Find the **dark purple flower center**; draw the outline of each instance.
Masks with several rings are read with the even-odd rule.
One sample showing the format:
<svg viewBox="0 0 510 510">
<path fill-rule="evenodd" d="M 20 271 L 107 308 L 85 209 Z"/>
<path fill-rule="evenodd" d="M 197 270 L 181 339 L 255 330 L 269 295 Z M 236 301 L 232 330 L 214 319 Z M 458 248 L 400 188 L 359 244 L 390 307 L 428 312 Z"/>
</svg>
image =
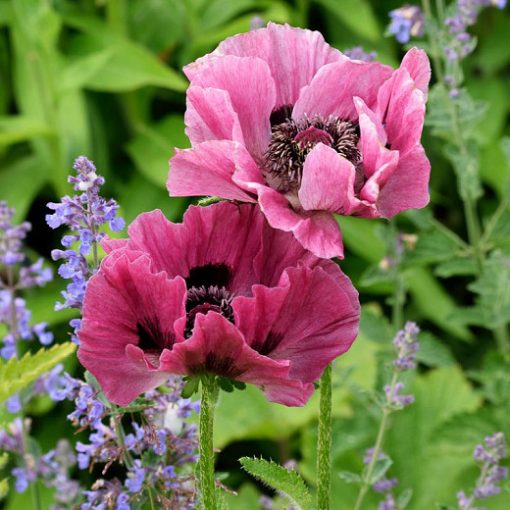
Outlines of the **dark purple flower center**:
<svg viewBox="0 0 510 510">
<path fill-rule="evenodd" d="M 172 349 L 175 339 L 174 332 L 162 331 L 160 321 L 156 318 L 146 318 L 137 322 L 138 347 L 142 349 L 147 358 L 157 367 L 159 364 L 159 357 L 163 349 Z"/>
<path fill-rule="evenodd" d="M 184 334 L 186 338 L 190 338 L 194 326 L 195 318 L 198 313 L 206 314 L 210 311 L 216 312 L 222 315 L 231 322 L 234 323 L 234 316 L 231 304 L 234 294 L 230 292 L 224 287 L 220 287 L 212 285 L 208 287 L 202 286 L 189 288 L 187 293 L 186 312 L 186 325 Z"/>
<path fill-rule="evenodd" d="M 305 117 L 297 121 L 291 118 L 293 105 L 284 105 L 274 110 L 271 115 L 272 135 L 268 148 L 264 156 L 264 175 L 269 185 L 282 193 L 296 192 L 301 184 L 303 165 L 307 155 L 318 143 L 322 143 L 334 149 L 341 155 L 353 163 L 356 168 L 362 163 L 358 148 L 359 136 L 359 125 L 350 121 L 331 116 L 326 119 L 320 116 L 315 116 L 311 118 Z"/>
</svg>

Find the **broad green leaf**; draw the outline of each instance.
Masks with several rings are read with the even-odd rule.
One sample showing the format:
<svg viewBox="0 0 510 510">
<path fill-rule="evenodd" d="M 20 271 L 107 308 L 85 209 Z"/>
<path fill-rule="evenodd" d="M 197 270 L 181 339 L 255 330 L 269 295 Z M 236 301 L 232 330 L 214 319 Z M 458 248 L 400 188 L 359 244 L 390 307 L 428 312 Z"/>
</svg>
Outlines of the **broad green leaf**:
<svg viewBox="0 0 510 510">
<path fill-rule="evenodd" d="M 421 333 L 419 338 L 420 346 L 416 357 L 419 362 L 431 367 L 440 367 L 455 365 L 455 359 L 448 347 L 437 338 L 429 332 L 426 331 Z"/>
<path fill-rule="evenodd" d="M 136 164 L 141 173 L 155 184 L 164 188 L 168 176 L 169 168 L 168 162 L 174 152 L 175 147 L 182 148 L 189 147 L 189 142 L 184 132 L 185 127 L 182 115 L 172 115 L 167 117 L 153 127 L 144 126 L 139 128 L 139 135 L 129 142 L 126 148 L 127 151 Z"/>
<path fill-rule="evenodd" d="M 202 30 L 208 30 L 219 25 L 224 24 L 233 18 L 251 8 L 256 7 L 259 2 L 256 0 L 237 0 L 235 3 L 230 0 L 211 0 L 207 5 L 203 12 L 201 14 L 201 21 L 200 26 Z"/>
<path fill-rule="evenodd" d="M 371 5 L 367 0 L 343 0 L 340 2 L 336 0 L 314 0 L 318 3 L 321 4 L 333 14 L 347 26 L 356 34 L 370 41 L 375 41 L 381 37 L 381 31 Z"/>
<path fill-rule="evenodd" d="M 34 137 L 45 136 L 54 134 L 50 127 L 40 120 L 34 119 L 24 116 L 2 116 L 0 119 L 0 145 L 8 145 L 27 140 Z"/>
<path fill-rule="evenodd" d="M 75 344 L 69 343 L 56 345 L 48 349 L 40 349 L 36 354 L 27 353 L 23 358 L 19 359 L 13 358 L 8 361 L 0 361 L 0 403 L 19 391 L 74 352 L 76 348 Z"/>
<path fill-rule="evenodd" d="M 405 262 L 413 265 L 418 263 L 425 264 L 436 263 L 451 259 L 455 254 L 458 249 L 458 245 L 453 238 L 447 235 L 441 230 L 436 230 L 420 233 L 413 249 L 406 251 L 405 258 Z"/>
<path fill-rule="evenodd" d="M 375 263 L 379 262 L 384 256 L 386 252 L 386 242 L 381 236 L 384 227 L 382 223 L 377 221 L 345 216 L 335 216 L 339 224 L 344 238 L 344 242 L 350 251 L 366 260 Z"/>
<path fill-rule="evenodd" d="M 280 493 L 288 498 L 292 504 L 296 505 L 301 510 L 308 510 L 311 508 L 312 500 L 309 492 L 301 476 L 295 471 L 287 469 L 273 462 L 262 459 L 243 457 L 239 461 L 244 469 L 253 476 L 268 486 L 274 488 Z"/>
<path fill-rule="evenodd" d="M 226 497 L 230 510 L 240 510 L 255 509 L 259 507 L 260 493 L 254 488 L 255 487 L 251 484 L 244 483 L 237 494 L 227 494 Z"/>
<path fill-rule="evenodd" d="M 4 166 L 0 171 L 0 199 L 7 201 L 9 205 L 16 208 L 16 214 L 14 220 L 20 223 L 26 216 L 26 214 L 34 198 L 45 183 L 50 172 L 50 168 L 43 162 L 35 156 L 29 156 L 25 158 Z"/>
<path fill-rule="evenodd" d="M 487 327 L 494 328 L 508 323 L 510 319 L 510 256 L 499 252 L 493 252 L 488 259 L 484 262 L 481 275 L 477 280 L 467 287 L 478 295 L 476 302 L 482 314 L 483 320 Z"/>
<path fill-rule="evenodd" d="M 450 317 L 457 307 L 452 298 L 425 268 L 415 268 L 405 271 L 404 278 L 407 286 L 415 304 L 423 316 L 427 318 L 442 328 L 449 333 L 463 340 L 468 340 L 472 339 L 472 334 L 465 326 L 452 323 Z"/>
</svg>

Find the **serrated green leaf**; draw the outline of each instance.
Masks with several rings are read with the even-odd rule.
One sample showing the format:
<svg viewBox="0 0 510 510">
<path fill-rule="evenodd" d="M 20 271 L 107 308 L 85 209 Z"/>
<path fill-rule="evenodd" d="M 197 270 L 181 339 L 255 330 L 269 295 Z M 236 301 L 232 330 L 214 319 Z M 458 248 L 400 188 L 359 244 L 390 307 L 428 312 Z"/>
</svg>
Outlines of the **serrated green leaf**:
<svg viewBox="0 0 510 510">
<path fill-rule="evenodd" d="M 482 196 L 482 191 L 479 172 L 480 160 L 479 148 L 475 143 L 471 143 L 462 150 L 452 144 L 446 144 L 444 148 L 444 154 L 450 161 L 456 173 L 458 181 L 459 193 L 462 198 L 467 199 L 476 200 Z"/>
<path fill-rule="evenodd" d="M 7 361 L 0 361 L 0 402 L 3 402 L 11 396 L 19 391 L 74 352 L 76 348 L 76 344 L 68 343 L 56 345 L 48 349 L 40 349 L 36 354 L 27 353 L 23 358 L 19 359 L 13 358 Z"/>
<path fill-rule="evenodd" d="M 500 252 L 493 252 L 487 260 L 483 263 L 481 276 L 467 287 L 472 291 L 479 295 L 475 303 L 483 315 L 483 319 L 487 326 L 491 328 L 501 326 L 509 322 L 510 316 L 510 256 L 504 254 Z"/>
<path fill-rule="evenodd" d="M 405 262 L 412 264 L 423 264 L 436 263 L 451 259 L 458 250 L 458 245 L 453 238 L 449 236 L 444 232 L 440 230 L 432 230 L 420 234 L 415 245 L 412 250 L 407 250 L 405 254 Z"/>
<path fill-rule="evenodd" d="M 419 343 L 420 341 L 420 347 L 417 353 L 416 357 L 419 362 L 431 367 L 441 367 L 450 366 L 455 364 L 455 359 L 448 347 L 432 334 L 425 331 L 420 334 Z"/>
<path fill-rule="evenodd" d="M 442 278 L 448 278 L 454 276 L 475 275 L 478 271 L 476 262 L 473 258 L 463 257 L 458 257 L 443 262 L 436 266 L 433 273 Z"/>
<path fill-rule="evenodd" d="M 311 510 L 312 500 L 305 483 L 301 477 L 296 471 L 288 470 L 272 461 L 244 457 L 239 460 L 244 470 L 268 486 L 273 488 L 286 497 L 301 510 Z"/>
<path fill-rule="evenodd" d="M 393 463 L 392 459 L 386 456 L 377 459 L 374 466 L 371 477 L 367 482 L 371 485 L 375 484 L 378 481 L 384 476 Z M 368 466 L 365 468 L 368 469 Z"/>
</svg>

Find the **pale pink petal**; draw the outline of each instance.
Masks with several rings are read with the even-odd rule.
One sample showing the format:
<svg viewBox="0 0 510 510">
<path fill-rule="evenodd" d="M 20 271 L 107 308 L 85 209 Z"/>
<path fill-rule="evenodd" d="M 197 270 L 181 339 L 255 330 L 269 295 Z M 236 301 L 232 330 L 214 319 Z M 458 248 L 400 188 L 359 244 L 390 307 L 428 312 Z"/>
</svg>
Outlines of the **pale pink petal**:
<svg viewBox="0 0 510 510">
<path fill-rule="evenodd" d="M 383 217 L 390 218 L 402 211 L 412 208 L 421 208 L 426 206 L 429 201 L 429 192 L 428 188 L 430 173 L 430 164 L 421 145 L 417 145 L 413 150 L 401 157 L 397 168 L 380 192 L 377 204 L 377 207 Z"/>
<path fill-rule="evenodd" d="M 335 278 L 318 267 L 314 269 L 301 267 L 287 269 L 282 277 L 279 288 L 253 287 L 253 297 L 236 298 L 233 303 L 238 326 L 253 349 L 273 359 L 290 360 L 291 365 L 290 375 L 305 382 L 312 382 L 319 378 L 326 365 L 349 348 L 356 337 L 358 328 L 359 308 L 358 295 L 348 278 L 337 268 Z"/>
<path fill-rule="evenodd" d="M 131 256 L 128 251 L 121 255 L 115 252 L 114 262 L 103 265 L 98 273 L 89 281 L 83 309 L 83 320 L 79 332 L 80 344 L 78 355 L 81 363 L 97 378 L 107 397 L 113 402 L 124 406 L 142 392 L 152 389 L 161 384 L 169 375 L 159 371 L 159 355 L 166 349 L 171 349 L 175 340 L 174 322 L 185 313 L 186 287 L 184 280 L 179 277 L 171 280 L 162 272 L 156 274 L 152 271 L 150 259 L 146 256 Z"/>
<path fill-rule="evenodd" d="M 303 168 L 302 182 L 298 194 L 300 203 L 306 211 L 328 211 L 348 215 L 356 205 L 358 201 L 354 195 L 354 185 L 356 174 L 353 164 L 337 153 L 334 149 L 319 142 L 307 156 Z"/>
<path fill-rule="evenodd" d="M 385 109 L 385 113 L 383 118 L 390 148 L 399 151 L 401 155 L 406 152 L 413 149 L 420 140 L 422 132 L 425 114 L 425 105 L 426 99 L 424 93 L 416 87 L 414 82 L 406 69 L 401 68 L 395 72 L 391 79 L 380 89 L 382 90 L 391 83 L 391 92 Z"/>
<path fill-rule="evenodd" d="M 235 36 L 227 39 L 221 43 L 212 55 L 236 55 L 240 57 L 259 57 L 268 63 L 276 86 L 276 106 L 294 104 L 298 98 L 302 87 L 309 84 L 316 73 L 323 65 L 337 61 L 342 61 L 348 59 L 341 52 L 329 46 L 319 32 L 279 24 L 269 23 L 267 28 L 253 31 Z"/>
<path fill-rule="evenodd" d="M 102 248 L 103 248 L 106 253 L 109 253 L 114 250 L 124 248 L 126 247 L 128 240 L 126 239 L 115 239 L 108 236 L 106 236 L 106 237 L 102 239 L 100 243 Z"/>
<path fill-rule="evenodd" d="M 343 247 L 340 229 L 333 216 L 328 212 L 305 213 L 300 214 L 293 210 L 285 197 L 271 188 L 260 188 L 259 193 L 259 204 L 270 225 L 275 228 L 291 232 L 304 248 L 308 249 L 315 255 L 322 258 L 343 257 Z"/>
<path fill-rule="evenodd" d="M 224 90 L 213 88 L 204 88 L 196 86 L 190 86 L 187 91 L 186 98 L 186 110 L 185 115 L 186 133 L 193 145 L 210 140 L 232 140 L 244 143 L 242 132 L 238 117 L 234 110 L 228 93 Z"/>
<path fill-rule="evenodd" d="M 227 55 L 227 56 L 202 59 L 192 64 L 193 72 L 191 76 L 192 84 L 207 88 L 213 88 L 225 90 L 229 94 L 231 103 L 238 117 L 246 147 L 252 155 L 258 159 L 262 158 L 271 137 L 270 115 L 275 105 L 275 88 L 268 64 L 259 58 Z"/>
<path fill-rule="evenodd" d="M 370 63 L 348 60 L 343 62 L 332 63 L 324 66 L 317 72 L 310 85 L 303 87 L 298 100 L 293 109 L 292 117 L 297 120 L 305 116 L 312 117 L 319 114 L 325 118 L 331 115 L 353 121 L 357 120 L 356 110 L 353 98 L 357 96 L 363 99 L 368 106 L 372 106 L 375 102 L 378 90 L 384 81 L 391 76 L 391 68 L 379 63 Z"/>
<path fill-rule="evenodd" d="M 401 64 L 401 67 L 406 68 L 415 83 L 416 87 L 420 89 L 424 93 L 426 97 L 431 76 L 431 68 L 429 59 L 425 51 L 424 51 L 415 47 L 409 50 L 404 57 Z"/>
<path fill-rule="evenodd" d="M 207 372 L 237 380 L 254 384 L 264 390 L 272 401 L 291 406 L 304 405 L 313 392 L 313 385 L 289 378 L 289 363 L 285 361 L 277 361 L 261 355 L 249 347 L 246 343 L 243 336 L 236 326 L 227 321 L 224 317 L 214 312 L 210 312 L 206 315 L 198 314 L 195 321 L 195 326 L 192 337 L 183 342 L 176 344 L 173 350 L 165 352 L 161 360 L 162 366 L 169 372 L 181 374 L 198 374 Z"/>
<path fill-rule="evenodd" d="M 236 168 L 237 162 L 234 158 L 234 152 L 243 148 L 235 142 L 224 140 L 213 140 L 215 141 L 204 142 L 190 149 L 177 150 L 170 162 L 170 170 L 167 182 L 167 188 L 171 196 L 204 196 L 209 195 L 246 202 L 255 202 L 254 198 L 244 191 L 231 180 Z"/>
</svg>

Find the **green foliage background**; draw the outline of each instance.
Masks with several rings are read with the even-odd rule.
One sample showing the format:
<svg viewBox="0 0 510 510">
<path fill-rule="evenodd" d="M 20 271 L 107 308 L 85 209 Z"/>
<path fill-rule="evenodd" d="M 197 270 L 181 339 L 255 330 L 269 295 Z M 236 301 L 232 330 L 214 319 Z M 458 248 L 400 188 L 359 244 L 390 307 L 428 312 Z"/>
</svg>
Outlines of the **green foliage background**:
<svg viewBox="0 0 510 510">
<path fill-rule="evenodd" d="M 405 318 L 416 321 L 422 328 L 419 372 L 408 381 L 417 402 L 394 417 L 384 450 L 395 460 L 389 474 L 399 477 L 401 489 L 414 488 L 410 510 L 429 510 L 439 502 L 454 504 L 456 491 L 472 486 L 478 474 L 471 457 L 473 447 L 486 435 L 500 429 L 510 434 L 510 379 L 508 367 L 497 351 L 491 330 L 510 321 L 510 214 L 508 210 L 510 145 L 509 141 L 510 77 L 510 12 L 487 9 L 475 29 L 480 44 L 465 66 L 467 89 L 474 99 L 486 105 L 473 104 L 462 124 L 477 144 L 475 175 L 463 179 L 483 194 L 478 208 L 489 231 L 484 241 L 493 251 L 479 278 L 474 277 L 473 262 L 463 241 L 467 234 L 455 175 L 468 167 L 458 160 L 456 169 L 443 150 L 450 131 L 438 105 L 424 133 L 424 144 L 432 163 L 431 204 L 426 211 L 411 211 L 398 219 L 398 225 L 353 218 L 340 218 L 348 253 L 342 266 L 360 290 L 363 306 L 361 334 L 350 352 L 336 362 L 334 376 L 334 471 L 361 471 L 362 452 L 373 443 L 379 416 L 370 392 L 383 386 L 391 353 L 392 326 L 390 319 L 395 277 L 380 264 L 390 252 L 395 229 L 418 236 L 415 248 L 407 251 L 399 275 L 406 289 Z M 397 67 L 403 48 L 384 34 L 389 10 L 399 6 L 399 1 L 335 0 L 0 0 L 0 198 L 17 208 L 17 220 L 28 219 L 35 226 L 27 241 L 32 254 L 48 257 L 62 233 L 53 233 L 44 223 L 45 203 L 71 191 L 66 179 L 76 155 L 89 155 L 106 179 L 105 195 L 118 199 L 127 222 L 143 211 L 161 208 L 170 219 L 178 221 L 190 201 L 168 197 L 164 184 L 173 147 L 187 147 L 183 121 L 186 81 L 180 68 L 213 48 L 223 38 L 248 29 L 253 16 L 321 30 L 328 42 L 341 49 L 359 45 L 378 52 L 378 59 Z M 295 458 L 307 482 L 314 483 L 317 395 L 301 410 L 269 404 L 257 389 L 220 396 L 215 442 L 222 449 L 217 467 L 228 474 L 224 482 L 241 493 L 230 500 L 232 509 L 256 508 L 260 487 L 240 469 L 238 457 L 260 455 L 282 462 Z M 32 407 L 35 435 L 45 450 L 61 435 L 77 440 L 65 418 L 70 409 L 40 397 Z M 57 281 L 45 288 L 30 292 L 27 297 L 36 321 L 47 321 L 64 342 L 69 313 L 52 311 L 64 283 Z M 333 509 L 352 509 L 356 488 L 333 475 Z M 8 510 L 28 508 L 27 495 L 12 494 L 5 504 Z M 509 510 L 508 492 L 486 503 L 489 510 Z M 72 356 L 66 363 L 69 370 L 81 371 Z M 499 218 L 487 223 L 499 204 Z M 376 508 L 375 497 L 366 506 Z M 440 90 L 430 100 L 439 101 Z M 445 224 L 455 235 L 441 229 Z"/>
</svg>

